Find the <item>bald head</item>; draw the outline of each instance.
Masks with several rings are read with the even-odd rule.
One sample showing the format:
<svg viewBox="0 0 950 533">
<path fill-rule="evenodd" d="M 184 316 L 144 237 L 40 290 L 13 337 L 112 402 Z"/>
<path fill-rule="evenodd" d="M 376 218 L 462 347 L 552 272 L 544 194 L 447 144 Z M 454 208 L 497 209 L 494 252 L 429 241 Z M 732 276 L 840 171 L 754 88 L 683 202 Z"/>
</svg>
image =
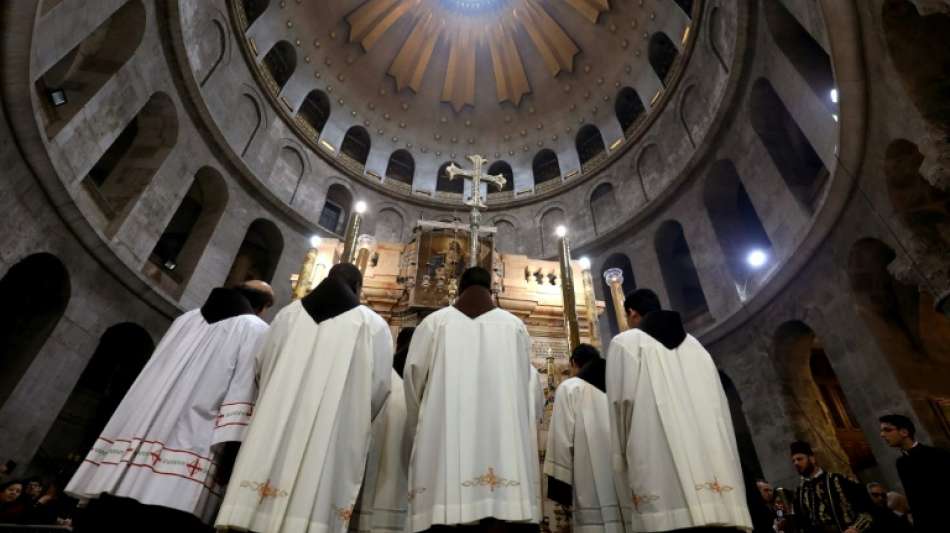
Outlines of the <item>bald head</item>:
<svg viewBox="0 0 950 533">
<path fill-rule="evenodd" d="M 359 269 L 354 265 L 350 263 L 340 263 L 333 266 L 328 273 L 327 278 L 333 279 L 342 283 L 351 289 L 355 294 L 359 295 L 362 284 L 362 275 Z"/>
<path fill-rule="evenodd" d="M 272 287 L 266 282 L 259 280 L 250 280 L 243 283 L 236 288 L 249 302 L 257 315 L 261 315 L 274 304 L 275 296 Z"/>
</svg>

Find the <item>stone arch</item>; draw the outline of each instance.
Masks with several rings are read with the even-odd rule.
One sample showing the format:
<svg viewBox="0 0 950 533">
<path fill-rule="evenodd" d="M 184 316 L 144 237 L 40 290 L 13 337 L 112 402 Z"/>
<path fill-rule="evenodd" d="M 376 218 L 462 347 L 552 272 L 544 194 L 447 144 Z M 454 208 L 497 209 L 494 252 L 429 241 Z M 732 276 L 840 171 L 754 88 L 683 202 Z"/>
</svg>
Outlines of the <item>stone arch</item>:
<svg viewBox="0 0 950 533">
<path fill-rule="evenodd" d="M 264 57 L 262 61 L 262 67 L 261 71 L 267 75 L 274 84 L 275 93 L 280 93 L 295 71 L 297 64 L 297 54 L 292 44 L 286 41 L 282 40 L 273 45 Z"/>
<path fill-rule="evenodd" d="M 944 258 L 950 256 L 950 193 L 944 192 L 928 183 L 920 173 L 920 168 L 924 161 L 924 156 L 915 144 L 904 139 L 898 139 L 889 144 L 885 152 L 885 175 L 888 195 L 892 206 L 904 226 L 910 230 L 923 246 L 925 252 Z"/>
<path fill-rule="evenodd" d="M 618 91 L 616 98 L 614 111 L 617 119 L 626 137 L 629 138 L 629 134 L 632 133 L 633 127 L 641 117 L 646 117 L 645 107 L 637 91 L 629 86 L 625 86 Z"/>
<path fill-rule="evenodd" d="M 338 183 L 334 183 L 328 188 L 326 197 L 318 223 L 319 226 L 333 233 L 342 235 L 354 201 L 354 197 L 351 191 L 343 185 Z"/>
<path fill-rule="evenodd" d="M 110 230 L 114 231 L 121 223 L 128 212 L 135 204 L 176 144 L 179 128 L 175 103 L 166 93 L 158 92 L 153 94 L 136 116 L 130 120 L 108 148 L 90 169 L 83 181 L 83 185 L 101 211 L 112 224 Z"/>
<path fill-rule="evenodd" d="M 270 0 L 241 0 L 240 5 L 243 8 L 248 27 L 249 27 L 266 11 L 270 4 Z"/>
<path fill-rule="evenodd" d="M 620 211 L 616 196 L 616 192 L 612 183 L 608 182 L 603 182 L 594 187 L 589 198 L 589 208 L 594 225 L 595 234 L 600 234 L 617 223 L 620 219 L 618 215 Z"/>
<path fill-rule="evenodd" d="M 81 463 L 154 351 L 155 344 L 148 332 L 140 325 L 128 321 L 108 327 L 102 335 L 94 352 L 40 446 L 32 466 L 40 471 L 61 473 L 63 481 L 68 480 Z"/>
<path fill-rule="evenodd" d="M 561 171 L 556 153 L 549 149 L 541 149 L 534 157 L 532 163 L 533 178 L 535 187 L 547 181 L 561 178 Z"/>
<path fill-rule="evenodd" d="M 487 171 L 489 175 L 503 175 L 505 179 L 505 185 L 500 189 L 493 185 L 489 185 L 487 193 L 490 194 L 502 192 L 509 192 L 514 190 L 514 177 L 512 167 L 505 161 L 496 161 L 490 165 Z"/>
<path fill-rule="evenodd" d="M 838 382 L 821 340 L 806 323 L 796 320 L 780 324 L 774 335 L 771 356 L 779 377 L 785 411 L 792 424 L 792 431 L 796 439 L 807 441 L 813 446 L 821 464 L 828 470 L 855 474 L 874 467 L 876 463 L 869 444 L 858 426 L 843 390 Z"/>
<path fill-rule="evenodd" d="M 523 248 L 519 242 L 518 237 L 517 224 L 514 220 L 507 217 L 496 217 L 491 223 L 496 227 L 495 242 L 495 250 L 501 253 L 523 253 Z"/>
<path fill-rule="evenodd" d="M 718 6 L 714 6 L 710 11 L 710 18 L 708 36 L 709 47 L 725 72 L 729 73 L 729 66 L 726 59 L 727 35 L 724 19 L 722 13 L 722 9 Z"/>
<path fill-rule="evenodd" d="M 696 89 L 696 83 L 691 83 L 682 92 L 679 109 L 679 118 L 692 145 L 695 146 L 697 141 L 696 136 L 700 129 L 708 104 L 704 95 Z"/>
<path fill-rule="evenodd" d="M 360 126 L 353 126 L 347 130 L 341 145 L 340 150 L 341 155 L 347 157 L 361 166 L 365 165 L 370 151 L 371 145 L 370 135 L 364 127 Z"/>
<path fill-rule="evenodd" d="M 45 343 L 64 314 L 71 295 L 71 283 L 69 274 L 63 263 L 54 255 L 47 253 L 38 253 L 28 256 L 11 266 L 0 280 L 0 296 L 5 304 L 0 309 L 0 406 L 5 403 Z"/>
<path fill-rule="evenodd" d="M 687 242 L 681 224 L 674 220 L 668 220 L 660 225 L 656 233 L 654 242 L 656 251 L 670 303 L 671 308 L 681 313 L 686 323 L 710 312 L 707 301 Z"/>
<path fill-rule="evenodd" d="M 704 204 L 720 247 L 723 252 L 729 269 L 735 281 L 740 284 L 750 279 L 755 273 L 745 260 L 752 250 L 761 250 L 771 257 L 773 246 L 732 160 L 719 160 L 712 165 L 707 173 L 703 189 Z"/>
<path fill-rule="evenodd" d="M 275 223 L 267 219 L 257 218 L 249 225 L 244 238 L 234 259 L 225 284 L 227 286 L 233 286 L 248 280 L 261 280 L 270 283 L 273 279 L 284 245 L 282 233 Z"/>
<path fill-rule="evenodd" d="M 651 66 L 658 78 L 665 87 L 667 85 L 668 77 L 679 55 L 679 51 L 671 39 L 664 32 L 655 32 L 650 38 L 648 49 L 648 59 Z"/>
<path fill-rule="evenodd" d="M 760 78 L 753 84 L 749 100 L 751 125 L 766 149 L 787 187 L 802 207 L 812 214 L 817 209 L 830 177 L 828 170 L 809 141 L 768 80 L 764 78 Z"/>
<path fill-rule="evenodd" d="M 626 254 L 619 252 L 615 252 L 608 256 L 601 266 L 600 279 L 601 287 L 605 302 L 605 313 L 607 316 L 610 332 L 614 335 L 620 333 L 620 329 L 614 307 L 614 300 L 613 295 L 604 275 L 608 270 L 614 268 L 619 268 L 623 274 L 622 291 L 624 295 L 636 289 L 637 285 L 631 261 Z M 619 302 L 622 307 L 624 302 Z"/>
<path fill-rule="evenodd" d="M 559 207 L 551 207 L 544 210 L 540 218 L 540 222 L 539 227 L 540 233 L 541 255 L 545 257 L 556 255 L 558 252 L 558 239 L 555 234 L 555 230 L 558 225 L 566 224 L 567 218 L 563 209 Z"/>
<path fill-rule="evenodd" d="M 374 235 L 379 242 L 387 242 L 402 243 L 404 230 L 404 217 L 399 211 L 392 207 L 381 208 L 376 216 L 376 223 Z"/>
<path fill-rule="evenodd" d="M 127 2 L 57 62 L 46 70 L 34 83 L 40 104 L 48 138 L 54 138 L 125 64 L 138 49 L 144 35 L 147 16 L 141 0 L 132 0 Z"/>
<path fill-rule="evenodd" d="M 648 183 L 658 186 L 662 179 L 662 157 L 658 145 L 654 142 L 649 142 L 642 150 L 638 156 L 636 162 L 636 166 L 637 172 L 645 198 L 647 198 L 646 192 Z M 659 187 L 651 187 L 652 190 Z"/>
<path fill-rule="evenodd" d="M 238 99 L 236 107 L 234 126 L 234 138 L 236 146 L 240 148 L 240 156 L 245 157 L 254 139 L 264 124 L 264 116 L 260 102 L 256 96 L 245 92 Z"/>
<path fill-rule="evenodd" d="M 278 190 L 290 191 L 288 203 L 293 204 L 300 183 L 307 169 L 307 161 L 299 144 L 290 139 L 282 139 L 283 145 L 279 150 L 269 178 L 272 187 Z"/>
<path fill-rule="evenodd" d="M 329 98 L 326 93 L 318 89 L 316 89 L 307 94 L 298 112 L 299 117 L 314 131 L 310 134 L 311 140 L 317 141 L 322 133 L 331 112 L 331 104 Z"/>
<path fill-rule="evenodd" d="M 831 98 L 831 90 L 835 88 L 834 76 L 829 55 L 811 35 L 785 7 L 782 2 L 763 2 L 762 6 L 766 23 L 775 43 L 819 99 L 831 113 L 835 112 L 836 106 Z"/>
<path fill-rule="evenodd" d="M 923 173 L 931 183 L 946 189 L 950 186 L 950 104 L 946 95 L 950 87 L 947 73 L 950 69 L 950 14 L 937 12 L 922 16 L 911 2 L 904 0 L 886 0 L 882 9 L 882 17 L 884 33 L 893 64 L 910 98 L 928 126 L 927 159 Z"/>
<path fill-rule="evenodd" d="M 411 186 L 414 180 L 415 166 L 414 157 L 406 150 L 401 149 L 393 152 L 390 157 L 385 172 L 386 179 L 401 182 Z"/>
<path fill-rule="evenodd" d="M 741 397 L 732 379 L 723 371 L 719 369 L 719 376 L 729 407 L 745 484 L 747 491 L 753 489 L 757 479 L 764 479 L 764 475 L 760 460 L 756 451 L 750 428 L 743 409 Z"/>
<path fill-rule="evenodd" d="M 457 162 L 451 161 L 442 163 L 437 172 L 436 191 L 451 193 L 464 194 L 464 180 L 459 178 L 454 179 L 450 179 L 447 170 L 448 167 L 453 164 L 459 166 Z"/>
<path fill-rule="evenodd" d="M 853 243 L 849 254 L 847 269 L 853 306 L 875 339 L 881 351 L 888 359 L 918 416 L 932 436 L 942 435 L 944 429 L 928 401 L 934 397 L 950 397 L 950 382 L 946 378 L 950 373 L 950 320 L 935 311 L 932 297 L 915 286 L 902 283 L 888 271 L 897 256 L 892 248 L 877 239 L 865 238 Z"/>
<path fill-rule="evenodd" d="M 579 129 L 575 139 L 575 147 L 577 151 L 579 160 L 582 166 L 598 162 L 606 156 L 606 147 L 601 133 L 597 127 L 590 124 L 586 124 Z"/>
<path fill-rule="evenodd" d="M 228 50 L 228 33 L 225 24 L 215 18 L 210 18 L 205 25 L 205 29 L 202 33 L 198 48 L 199 64 L 198 78 L 200 87 L 204 87 L 223 62 Z"/>
<path fill-rule="evenodd" d="M 206 165 L 197 171 L 189 188 L 156 244 L 149 257 L 149 263 L 153 269 L 146 269 L 146 273 L 153 272 L 152 279 L 165 286 L 169 293 L 180 296 L 198 265 L 199 261 L 216 229 L 222 215 L 227 207 L 229 194 L 227 184 L 219 171 Z"/>
</svg>

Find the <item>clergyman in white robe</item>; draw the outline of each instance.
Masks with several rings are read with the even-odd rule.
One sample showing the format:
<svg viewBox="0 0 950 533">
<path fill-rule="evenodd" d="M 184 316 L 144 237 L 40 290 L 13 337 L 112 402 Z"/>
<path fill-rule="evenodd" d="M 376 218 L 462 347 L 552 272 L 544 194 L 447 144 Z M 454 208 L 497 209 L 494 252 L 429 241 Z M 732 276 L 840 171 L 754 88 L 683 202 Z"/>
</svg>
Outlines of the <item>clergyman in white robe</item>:
<svg viewBox="0 0 950 533">
<path fill-rule="evenodd" d="M 333 267 L 325 280 L 303 299 L 293 302 L 278 313 L 260 355 L 261 365 L 260 397 L 215 526 L 262 533 L 346 532 L 362 482 L 371 433 L 371 425 L 390 392 L 393 341 L 387 323 L 368 307 L 359 305 L 360 273 L 352 264 L 342 263 Z"/>
<path fill-rule="evenodd" d="M 221 444 L 242 441 L 256 401 L 255 356 L 268 330 L 267 324 L 255 315 L 250 303 L 236 289 L 214 289 L 204 307 L 185 313 L 175 320 L 65 489 L 68 495 L 84 500 L 97 498 L 104 494 L 134 500 L 141 504 L 159 506 L 192 514 L 206 523 L 212 521 L 220 503 L 224 488 L 217 483 L 215 473 Z"/>
<path fill-rule="evenodd" d="M 460 296 L 455 304 L 430 314 L 417 328 L 410 349 L 404 373 L 409 427 L 414 436 L 409 472 L 409 526 L 412 531 L 423 531 L 441 526 L 469 525 L 474 530 L 492 527 L 507 531 L 536 528 L 540 518 L 540 477 L 537 444 L 537 428 L 530 366 L 531 339 L 522 321 L 506 311 L 493 307 L 490 290 L 491 276 L 483 269 L 474 266 L 464 273 L 460 282 Z"/>
<path fill-rule="evenodd" d="M 610 407 L 611 436 L 614 464 L 630 491 L 634 510 L 632 517 L 634 531 L 653 532 L 692 528 L 730 527 L 751 530 L 752 526 L 746 500 L 737 446 L 728 404 L 713 359 L 694 337 L 684 332 L 678 313 L 657 310 L 643 314 L 639 327 L 617 335 L 610 344 L 607 366 L 607 390 Z"/>
<path fill-rule="evenodd" d="M 625 533 L 624 510 L 629 514 L 630 509 L 621 510 L 621 504 L 629 506 L 629 498 L 619 498 L 610 453 L 610 432 L 608 402 L 605 391 L 604 374 L 606 363 L 593 346 L 581 344 L 574 352 L 571 363 L 577 375 L 563 381 L 556 390 L 545 455 L 544 472 L 548 477 L 548 497 L 572 509 L 572 524 L 574 533 Z"/>
</svg>

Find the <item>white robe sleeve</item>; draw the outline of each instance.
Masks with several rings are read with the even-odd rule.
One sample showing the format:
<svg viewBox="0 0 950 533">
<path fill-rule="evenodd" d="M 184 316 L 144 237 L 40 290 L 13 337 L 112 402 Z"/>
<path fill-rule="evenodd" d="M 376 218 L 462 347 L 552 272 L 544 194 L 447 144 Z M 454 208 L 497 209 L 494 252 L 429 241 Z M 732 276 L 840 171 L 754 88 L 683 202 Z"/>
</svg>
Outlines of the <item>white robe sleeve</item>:
<svg viewBox="0 0 950 533">
<path fill-rule="evenodd" d="M 237 325 L 238 334 L 236 339 L 229 340 L 239 345 L 230 381 L 219 410 L 213 434 L 212 445 L 228 442 L 243 442 L 253 412 L 258 392 L 256 380 L 257 355 L 269 329 L 263 322 L 258 323 L 250 322 Z"/>
<path fill-rule="evenodd" d="M 391 391 L 391 382 L 393 354 L 393 341 L 389 327 L 380 318 L 378 327 L 372 334 L 372 355 L 373 359 L 371 413 L 371 419 L 375 420 L 382 409 Z"/>
<path fill-rule="evenodd" d="M 403 374 L 407 416 L 406 423 L 407 436 L 413 438 L 416 432 L 416 425 L 427 382 L 434 352 L 434 337 L 430 321 L 425 321 L 417 328 L 413 335 L 408 352 Z"/>
<path fill-rule="evenodd" d="M 544 473 L 569 485 L 573 485 L 573 455 L 575 420 L 574 404 L 570 388 L 563 384 L 556 389 L 552 415 L 548 432 L 544 468 Z"/>
<path fill-rule="evenodd" d="M 611 448 L 614 470 L 621 472 L 627 471 L 626 452 L 631 430 L 635 393 L 635 385 L 638 379 L 640 355 L 638 349 L 636 354 L 632 354 L 616 337 L 612 342 L 608 350 L 606 376 L 606 383 L 609 405 Z"/>
</svg>

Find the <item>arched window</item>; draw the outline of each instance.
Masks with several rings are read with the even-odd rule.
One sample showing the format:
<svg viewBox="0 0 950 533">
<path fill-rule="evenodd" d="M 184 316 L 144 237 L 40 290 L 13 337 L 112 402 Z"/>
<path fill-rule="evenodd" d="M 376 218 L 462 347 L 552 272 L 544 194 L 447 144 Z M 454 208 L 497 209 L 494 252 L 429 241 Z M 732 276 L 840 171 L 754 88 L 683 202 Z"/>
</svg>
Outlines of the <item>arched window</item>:
<svg viewBox="0 0 950 533">
<path fill-rule="evenodd" d="M 95 30 L 40 76 L 35 84 L 39 100 L 42 104 L 44 122 L 48 138 L 53 138 L 99 91 L 126 63 L 139 47 L 145 30 L 146 12 L 140 0 L 131 0 L 123 5 Z"/>
<path fill-rule="evenodd" d="M 313 129 L 315 134 L 311 135 L 313 141 L 318 139 L 330 115 L 330 102 L 328 96 L 322 90 L 312 90 L 304 100 L 298 113 L 305 123 Z"/>
<path fill-rule="evenodd" d="M 4 303 L 0 310 L 0 407 L 6 401 L 41 349 L 63 315 L 70 298 L 71 290 L 70 277 L 63 263 L 55 256 L 44 252 L 28 256 L 12 266 L 0 280 L 0 297 Z"/>
<path fill-rule="evenodd" d="M 464 194 L 464 180 L 459 177 L 454 179 L 450 179 L 447 169 L 452 163 L 459 167 L 458 163 L 452 162 L 445 162 L 439 167 L 437 177 L 436 190 L 442 192 Z"/>
<path fill-rule="evenodd" d="M 704 202 L 719 244 L 725 256 L 728 267 L 737 283 L 742 284 L 754 276 L 755 271 L 747 262 L 750 253 L 757 249 L 771 256 L 772 244 L 739 176 L 733 163 L 728 160 L 720 160 L 713 164 L 706 178 L 704 186 Z"/>
<path fill-rule="evenodd" d="M 802 206 L 813 213 L 819 203 L 829 178 L 829 174 L 824 164 L 768 80 L 760 78 L 753 85 L 750 97 L 750 117 L 753 128 L 764 145 L 788 188 Z"/>
<path fill-rule="evenodd" d="M 555 233 L 557 226 L 566 223 L 566 217 L 564 211 L 559 208 L 555 207 L 545 211 L 540 220 L 541 242 L 541 255 L 547 257 L 555 255 L 558 253 L 559 240 Z"/>
<path fill-rule="evenodd" d="M 924 158 L 917 145 L 904 139 L 898 139 L 889 144 L 885 153 L 885 172 L 888 195 L 892 206 L 903 224 L 907 228 L 924 244 L 926 249 L 936 257 L 950 257 L 950 193 L 940 190 L 926 181 L 919 171 Z"/>
<path fill-rule="evenodd" d="M 406 150 L 399 149 L 392 153 L 388 162 L 385 175 L 387 179 L 404 183 L 410 185 L 413 183 L 415 168 L 414 157 Z"/>
<path fill-rule="evenodd" d="M 260 280 L 270 283 L 273 279 L 283 248 L 283 237 L 278 227 L 273 222 L 263 219 L 256 219 L 249 226 L 244 239 L 233 262 L 225 286 L 234 286 L 249 280 Z"/>
<path fill-rule="evenodd" d="M 657 255 L 672 309 L 681 312 L 685 323 L 709 312 L 708 306 L 688 244 L 681 225 L 675 221 L 666 221 L 658 228 L 655 238 L 655 246 Z"/>
<path fill-rule="evenodd" d="M 260 130 L 263 120 L 261 109 L 256 99 L 245 93 L 238 98 L 238 103 L 234 112 L 234 127 L 226 130 L 226 132 L 231 134 L 230 138 L 233 146 L 239 149 L 241 157 L 245 156 L 255 136 Z"/>
<path fill-rule="evenodd" d="M 244 11 L 248 26 L 251 26 L 267 9 L 270 3 L 270 0 L 241 0 L 241 5 Z"/>
<path fill-rule="evenodd" d="M 296 52 L 291 44 L 286 41 L 279 41 L 268 51 L 263 60 L 264 71 L 269 75 L 276 85 L 276 92 L 280 92 L 293 74 L 296 68 Z"/>
<path fill-rule="evenodd" d="M 403 238 L 404 222 L 403 216 L 396 210 L 389 208 L 385 208 L 380 211 L 376 217 L 376 223 L 374 236 L 381 242 L 401 243 Z"/>
<path fill-rule="evenodd" d="M 191 186 L 169 222 L 150 255 L 149 262 L 162 273 L 161 280 L 168 278 L 174 287 L 169 291 L 179 296 L 195 269 L 227 205 L 228 199 L 227 185 L 218 171 L 210 167 L 202 167 L 196 174 Z"/>
<path fill-rule="evenodd" d="M 582 168 L 589 163 L 596 163 L 606 154 L 606 148 L 599 129 L 595 126 L 589 124 L 582 127 L 578 132 L 575 139 L 575 145 Z"/>
<path fill-rule="evenodd" d="M 645 108 L 637 92 L 633 89 L 629 87 L 623 87 L 617 94 L 615 105 L 615 113 L 622 129 L 626 134 L 641 116 L 644 116 Z"/>
<path fill-rule="evenodd" d="M 371 145 L 371 139 L 366 129 L 361 126 L 352 126 L 346 133 L 340 148 L 341 154 L 361 165 L 365 165 L 368 157 Z"/>
<path fill-rule="evenodd" d="M 533 160 L 532 167 L 535 186 L 548 181 L 561 178 L 561 172 L 556 153 L 549 149 L 543 149 L 536 154 Z"/>
<path fill-rule="evenodd" d="M 130 207 L 136 202 L 177 142 L 178 122 L 174 103 L 165 93 L 155 93 L 140 111 L 125 127 L 90 170 L 83 183 L 99 207 L 109 220 L 122 220 Z"/>
<path fill-rule="evenodd" d="M 342 235 L 344 230 L 349 213 L 354 201 L 353 197 L 350 191 L 340 184 L 334 184 L 329 187 L 324 205 L 322 209 L 318 225 L 329 231 Z"/>
<path fill-rule="evenodd" d="M 599 234 L 620 220 L 619 213 L 619 206 L 616 200 L 614 188 L 612 184 L 608 183 L 601 183 L 592 192 L 590 198 L 590 210 L 594 225 L 595 233 Z"/>
<path fill-rule="evenodd" d="M 95 351 L 41 445 L 34 464 L 44 471 L 63 473 L 67 479 L 78 467 L 102 431 L 150 357 L 155 347 L 153 340 L 146 330 L 137 324 L 127 322 L 114 325 L 106 330 L 101 337 Z"/>
<path fill-rule="evenodd" d="M 784 6 L 781 2 L 766 2 L 762 4 L 766 22 L 772 37 L 782 52 L 830 112 L 835 112 L 836 106 L 831 97 L 831 90 L 836 88 L 830 58 L 827 53 L 814 39 L 810 34 Z"/>
<path fill-rule="evenodd" d="M 496 229 L 495 240 L 495 249 L 501 253 L 520 253 L 520 247 L 518 241 L 516 228 L 512 223 L 506 220 L 498 220 L 493 223 Z"/>
<path fill-rule="evenodd" d="M 600 282 L 602 285 L 602 292 L 604 296 L 606 307 L 605 313 L 607 317 L 611 333 L 616 334 L 620 333 L 620 329 L 617 320 L 616 313 L 613 312 L 614 306 L 613 296 L 610 288 L 603 276 L 606 271 L 613 268 L 618 268 L 622 271 L 623 279 L 621 286 L 622 292 L 624 296 L 637 288 L 637 285 L 631 262 L 627 255 L 620 253 L 615 253 L 608 257 L 604 262 L 601 269 Z M 624 302 L 618 302 L 622 305 Z"/>
<path fill-rule="evenodd" d="M 665 33 L 657 32 L 652 35 L 649 42 L 648 51 L 648 58 L 650 64 L 660 81 L 666 86 L 668 77 L 677 58 L 679 53 L 676 46 Z"/>
<path fill-rule="evenodd" d="M 514 180 L 512 168 L 506 161 L 497 161 L 488 167 L 488 175 L 501 175 L 506 179 L 504 186 L 500 189 L 493 185 L 488 185 L 487 193 L 489 194 L 514 190 Z"/>
</svg>

